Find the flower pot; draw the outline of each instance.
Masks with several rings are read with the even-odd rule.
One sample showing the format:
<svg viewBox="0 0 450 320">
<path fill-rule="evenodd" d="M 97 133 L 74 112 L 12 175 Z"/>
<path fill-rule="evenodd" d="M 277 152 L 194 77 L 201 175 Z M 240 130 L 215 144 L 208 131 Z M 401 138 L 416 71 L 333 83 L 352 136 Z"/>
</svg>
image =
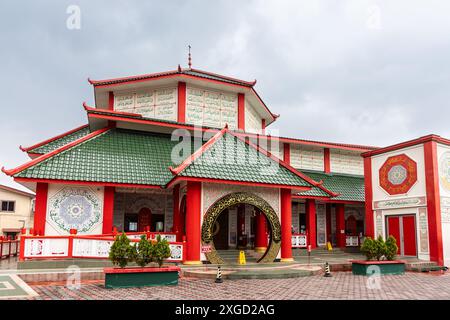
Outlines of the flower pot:
<svg viewBox="0 0 450 320">
<path fill-rule="evenodd" d="M 355 275 L 361 275 L 370 276 L 375 274 L 386 275 L 399 275 L 405 273 L 405 261 L 400 260 L 386 261 L 356 260 L 352 260 L 352 273 Z"/>
<path fill-rule="evenodd" d="M 164 267 L 158 268 L 151 267 L 115 268 L 104 268 L 105 278 L 105 287 L 110 289 L 113 288 L 119 288 L 142 287 L 153 286 L 176 285 L 178 284 L 178 280 L 180 268 L 178 267 L 171 266 L 169 267 Z"/>
</svg>

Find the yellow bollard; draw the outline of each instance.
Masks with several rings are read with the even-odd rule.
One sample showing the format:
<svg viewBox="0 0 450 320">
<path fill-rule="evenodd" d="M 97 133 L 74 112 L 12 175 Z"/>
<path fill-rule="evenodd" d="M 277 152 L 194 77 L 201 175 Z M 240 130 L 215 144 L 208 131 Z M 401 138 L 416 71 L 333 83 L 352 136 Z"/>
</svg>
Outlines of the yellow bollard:
<svg viewBox="0 0 450 320">
<path fill-rule="evenodd" d="M 246 263 L 245 253 L 244 251 L 240 251 L 239 256 L 239 264 L 241 265 L 245 265 Z"/>
<path fill-rule="evenodd" d="M 330 242 L 327 242 L 327 249 L 328 251 L 332 251 L 332 246 Z"/>
</svg>

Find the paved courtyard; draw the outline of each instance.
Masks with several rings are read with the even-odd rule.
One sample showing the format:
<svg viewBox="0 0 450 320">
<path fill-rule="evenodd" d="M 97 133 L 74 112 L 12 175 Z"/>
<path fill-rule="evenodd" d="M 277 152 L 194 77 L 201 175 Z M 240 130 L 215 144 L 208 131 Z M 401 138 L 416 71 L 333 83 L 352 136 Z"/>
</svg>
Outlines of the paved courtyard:
<svg viewBox="0 0 450 320">
<path fill-rule="evenodd" d="M 255 280 L 226 280 L 221 284 L 216 284 L 213 280 L 207 279 L 181 278 L 178 286 L 168 287 L 157 287 L 126 289 L 105 289 L 100 281 L 82 284 L 80 289 L 70 289 L 62 285 L 31 285 L 31 287 L 38 295 L 27 299 L 106 299 L 110 300 L 125 299 L 241 299 L 249 300 L 268 299 L 450 299 L 450 274 L 438 274 L 412 273 L 396 276 L 382 276 L 379 286 L 375 280 L 362 276 L 355 276 L 348 272 L 335 272 L 331 278 L 326 278 L 320 275 L 293 279 Z"/>
</svg>

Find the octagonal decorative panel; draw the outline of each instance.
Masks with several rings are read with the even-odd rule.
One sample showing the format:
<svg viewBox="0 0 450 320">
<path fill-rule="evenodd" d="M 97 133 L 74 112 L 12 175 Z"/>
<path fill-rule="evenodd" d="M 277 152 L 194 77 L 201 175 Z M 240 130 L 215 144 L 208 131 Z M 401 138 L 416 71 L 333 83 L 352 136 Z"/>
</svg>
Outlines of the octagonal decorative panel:
<svg viewBox="0 0 450 320">
<path fill-rule="evenodd" d="M 406 194 L 417 181 L 417 163 L 405 154 L 393 156 L 388 158 L 380 169 L 379 174 L 380 185 L 385 191 L 391 195 Z"/>
<path fill-rule="evenodd" d="M 65 187 L 49 199 L 49 223 L 61 230 L 68 232 L 72 229 L 76 229 L 80 233 L 84 233 L 89 231 L 94 227 L 101 222 L 102 212 L 102 205 L 95 192 L 87 187 Z"/>
</svg>

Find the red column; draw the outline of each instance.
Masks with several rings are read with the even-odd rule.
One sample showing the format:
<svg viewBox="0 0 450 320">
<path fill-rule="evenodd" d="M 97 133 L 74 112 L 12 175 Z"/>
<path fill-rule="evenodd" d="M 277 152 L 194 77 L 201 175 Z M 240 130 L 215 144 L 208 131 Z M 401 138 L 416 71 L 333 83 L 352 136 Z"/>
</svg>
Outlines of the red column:
<svg viewBox="0 0 450 320">
<path fill-rule="evenodd" d="M 372 172 L 371 157 L 365 157 L 364 160 L 364 171 L 365 193 L 365 236 L 369 237 L 374 238 L 374 214 L 372 206 L 373 201 L 372 188 Z"/>
<path fill-rule="evenodd" d="M 266 224 L 266 220 L 265 215 L 261 212 L 260 212 L 255 217 L 256 221 L 256 225 L 255 244 L 255 251 L 264 253 L 266 251 L 267 247 L 267 241 Z"/>
<path fill-rule="evenodd" d="M 245 94 L 241 93 L 238 93 L 238 129 L 241 130 L 245 131 Z"/>
<path fill-rule="evenodd" d="M 186 217 L 187 221 L 186 226 L 186 261 L 183 262 L 186 264 L 201 264 L 200 257 L 200 245 L 201 239 L 200 235 L 201 223 L 201 183 L 188 181 L 187 184 L 186 211 Z"/>
<path fill-rule="evenodd" d="M 316 225 L 316 204 L 314 199 L 307 199 L 306 202 L 306 225 L 308 236 L 307 241 L 309 246 L 310 244 L 312 249 L 313 249 L 317 247 Z"/>
<path fill-rule="evenodd" d="M 111 91 L 107 94 L 109 94 L 108 101 L 108 110 L 114 110 L 114 95 L 112 91 Z"/>
<path fill-rule="evenodd" d="M 237 211 L 237 247 L 239 248 L 243 248 L 247 246 L 247 243 L 244 243 L 243 238 L 244 233 L 245 229 L 245 206 L 246 205 L 242 204 L 238 206 Z"/>
<path fill-rule="evenodd" d="M 280 189 L 281 205 L 281 261 L 284 262 L 293 261 L 292 254 L 292 198 L 290 189 Z"/>
<path fill-rule="evenodd" d="M 267 120 L 263 119 L 261 121 L 262 128 L 260 129 L 262 129 L 261 133 L 264 135 L 265 135 L 266 125 L 266 121 Z"/>
<path fill-rule="evenodd" d="M 324 151 L 324 172 L 326 173 L 330 173 L 331 171 L 331 165 L 330 154 L 330 150 L 329 148 L 325 148 Z"/>
<path fill-rule="evenodd" d="M 186 83 L 184 82 L 178 82 L 178 112 L 177 121 L 181 123 L 185 123 L 186 105 Z"/>
<path fill-rule="evenodd" d="M 288 143 L 284 143 L 283 146 L 283 161 L 287 163 L 288 164 L 290 164 L 290 144 Z"/>
<path fill-rule="evenodd" d="M 36 190 L 35 208 L 34 221 L 34 232 L 39 235 L 45 235 L 46 214 L 47 210 L 48 188 L 48 183 L 37 183 Z"/>
<path fill-rule="evenodd" d="M 345 248 L 346 244 L 345 225 L 345 209 L 344 204 L 337 204 L 336 207 L 336 237 L 337 247 L 344 248 Z"/>
<path fill-rule="evenodd" d="M 176 234 L 177 241 L 182 241 L 182 237 L 181 230 L 182 232 L 181 225 L 180 200 L 179 198 L 180 192 L 180 185 L 178 184 L 174 186 L 173 191 L 173 223 L 172 232 L 175 232 Z"/>
<path fill-rule="evenodd" d="M 104 194 L 103 215 L 103 222 L 102 233 L 104 234 L 108 234 L 112 233 L 113 224 L 114 204 L 114 196 L 115 188 L 113 187 L 105 187 L 104 190 Z"/>
<path fill-rule="evenodd" d="M 326 236 L 327 240 L 326 241 L 331 243 L 332 241 L 332 235 L 331 216 L 331 204 L 326 204 Z"/>
<path fill-rule="evenodd" d="M 437 146 L 435 141 L 430 141 L 425 143 L 424 142 L 425 177 L 427 197 L 427 207 L 429 236 L 430 252 L 430 260 L 437 262 L 439 266 L 444 264 L 441 217 L 440 198 L 438 168 L 437 153 Z"/>
</svg>

